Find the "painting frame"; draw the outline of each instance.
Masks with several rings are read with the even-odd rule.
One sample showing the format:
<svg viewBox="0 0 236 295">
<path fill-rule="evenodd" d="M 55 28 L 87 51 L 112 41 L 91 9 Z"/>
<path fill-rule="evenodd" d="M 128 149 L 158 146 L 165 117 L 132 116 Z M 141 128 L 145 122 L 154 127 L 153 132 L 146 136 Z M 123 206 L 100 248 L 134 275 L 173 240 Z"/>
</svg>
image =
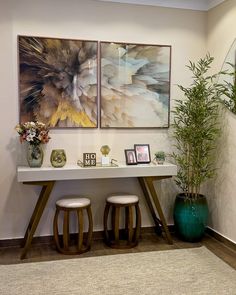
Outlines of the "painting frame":
<svg viewBox="0 0 236 295">
<path fill-rule="evenodd" d="M 150 145 L 148 144 L 134 144 L 134 149 L 136 154 L 137 164 L 149 164 L 151 162 Z"/>
<path fill-rule="evenodd" d="M 17 35 L 18 70 L 19 121 L 21 123 L 29 121 L 40 121 L 46 124 L 50 128 L 60 129 L 63 128 L 98 128 L 98 94 L 99 54 L 98 40 L 91 40 L 67 38 L 46 37 L 26 35 Z M 28 93 L 26 89 L 30 89 Z"/>
<path fill-rule="evenodd" d="M 126 164 L 127 165 L 137 165 L 137 161 L 136 154 L 134 149 L 125 149 L 124 152 L 125 152 Z"/>
<path fill-rule="evenodd" d="M 171 72 L 171 53 L 172 49 L 171 45 L 145 44 L 140 43 L 120 42 L 100 41 L 100 48 L 100 129 L 106 129 L 110 128 L 117 129 L 162 129 L 169 128 L 170 124 L 170 94 Z M 158 65 L 162 59 L 166 61 L 162 70 L 155 72 L 152 68 L 158 68 Z M 135 73 L 125 78 L 119 78 L 127 75 L 126 72 L 132 71 L 134 67 L 138 68 Z M 126 56 L 122 55 L 118 57 L 118 52 L 125 52 Z M 142 87 L 142 83 L 146 78 L 147 84 Z M 155 56 L 147 57 L 150 52 Z M 136 49 L 139 55 L 132 52 Z M 140 92 L 140 95 L 136 95 L 135 92 Z M 138 107 L 143 103 L 145 104 L 141 107 Z M 147 56 L 145 58 L 145 52 L 147 52 Z M 129 66 L 133 62 L 134 66 Z M 139 62 L 141 66 L 136 66 Z M 151 61 L 154 57 L 155 62 Z M 145 63 L 144 59 L 149 61 Z M 159 51 L 159 55 L 155 55 Z M 139 58 L 136 56 L 143 56 Z M 149 73 L 147 76 L 145 73 Z"/>
</svg>

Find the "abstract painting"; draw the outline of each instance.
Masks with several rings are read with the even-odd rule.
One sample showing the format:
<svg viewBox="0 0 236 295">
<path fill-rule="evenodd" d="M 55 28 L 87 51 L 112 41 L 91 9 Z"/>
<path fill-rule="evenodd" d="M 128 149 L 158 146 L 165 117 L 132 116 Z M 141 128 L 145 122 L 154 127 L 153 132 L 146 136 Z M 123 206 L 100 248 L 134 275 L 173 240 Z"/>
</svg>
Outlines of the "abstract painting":
<svg viewBox="0 0 236 295">
<path fill-rule="evenodd" d="M 98 41 L 77 40 L 23 36 L 18 36 L 19 70 L 20 123 L 28 121 L 40 121 L 51 127 L 59 128 L 72 127 L 93 128 L 97 128 L 97 59 Z"/>
<path fill-rule="evenodd" d="M 170 80 L 170 70 L 171 46 L 147 45 L 126 43 L 100 42 L 101 62 L 101 128 L 169 128 L 169 123 Z"/>
</svg>

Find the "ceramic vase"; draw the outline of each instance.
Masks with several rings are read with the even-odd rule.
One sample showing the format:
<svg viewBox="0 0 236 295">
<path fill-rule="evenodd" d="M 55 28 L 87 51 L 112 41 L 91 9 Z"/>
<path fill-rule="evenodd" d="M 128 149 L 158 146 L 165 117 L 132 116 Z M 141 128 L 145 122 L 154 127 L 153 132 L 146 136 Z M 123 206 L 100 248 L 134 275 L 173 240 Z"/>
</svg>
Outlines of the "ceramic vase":
<svg viewBox="0 0 236 295">
<path fill-rule="evenodd" d="M 36 167 L 40 167 L 42 166 L 44 154 L 42 148 L 41 144 L 30 144 L 28 145 L 27 154 L 27 159 L 29 167 L 33 167 L 32 168 Z"/>
<path fill-rule="evenodd" d="M 51 163 L 53 167 L 58 168 L 63 167 L 66 163 L 66 154 L 64 149 L 56 149 L 52 150 L 50 158 Z"/>
</svg>

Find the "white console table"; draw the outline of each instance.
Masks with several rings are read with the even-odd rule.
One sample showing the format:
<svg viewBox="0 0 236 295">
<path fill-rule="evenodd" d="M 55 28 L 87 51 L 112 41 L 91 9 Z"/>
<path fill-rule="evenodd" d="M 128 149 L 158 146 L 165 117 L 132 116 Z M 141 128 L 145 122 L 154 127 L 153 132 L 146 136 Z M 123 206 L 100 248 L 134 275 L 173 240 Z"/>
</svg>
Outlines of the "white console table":
<svg viewBox="0 0 236 295">
<path fill-rule="evenodd" d="M 83 168 L 77 165 L 67 165 L 62 168 L 45 167 L 37 168 L 31 168 L 24 166 L 19 166 L 17 169 L 17 181 L 26 184 L 43 186 L 27 228 L 22 244 L 23 250 L 21 255 L 21 259 L 24 259 L 31 244 L 34 234 L 52 190 L 56 181 L 67 180 L 118 178 L 137 177 L 145 197 L 152 216 L 159 232 L 164 232 L 168 243 L 173 244 L 172 239 L 168 229 L 167 224 L 154 187 L 153 181 L 171 177 L 177 174 L 177 166 L 169 163 L 165 163 L 162 165 L 147 164 L 139 165 L 132 165 L 128 166 L 124 164 L 118 164 L 118 167 L 89 167 Z"/>
</svg>

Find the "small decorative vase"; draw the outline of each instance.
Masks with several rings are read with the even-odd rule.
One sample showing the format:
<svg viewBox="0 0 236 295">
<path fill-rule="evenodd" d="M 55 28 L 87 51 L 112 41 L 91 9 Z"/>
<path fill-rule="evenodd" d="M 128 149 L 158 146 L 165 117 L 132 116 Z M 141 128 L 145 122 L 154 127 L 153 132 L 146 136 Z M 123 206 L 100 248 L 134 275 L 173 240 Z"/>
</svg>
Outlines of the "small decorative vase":
<svg viewBox="0 0 236 295">
<path fill-rule="evenodd" d="M 50 158 L 51 163 L 53 167 L 58 168 L 63 167 L 66 163 L 66 154 L 64 149 L 54 149 L 56 150 L 52 150 Z"/>
<path fill-rule="evenodd" d="M 29 144 L 28 146 L 27 155 L 27 159 L 29 167 L 33 167 L 32 168 L 36 167 L 40 167 L 42 166 L 44 154 L 42 148 L 41 144 Z"/>
</svg>

